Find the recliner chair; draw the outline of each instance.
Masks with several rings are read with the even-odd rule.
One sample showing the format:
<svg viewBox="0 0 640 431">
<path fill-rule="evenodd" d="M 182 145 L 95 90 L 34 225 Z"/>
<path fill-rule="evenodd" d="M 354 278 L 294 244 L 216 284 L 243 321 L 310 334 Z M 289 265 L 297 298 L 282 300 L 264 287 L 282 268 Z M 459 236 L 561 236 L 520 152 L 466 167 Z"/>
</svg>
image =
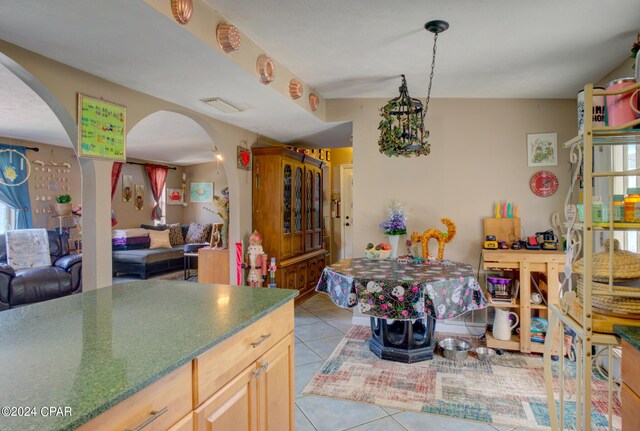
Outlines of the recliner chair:
<svg viewBox="0 0 640 431">
<path fill-rule="evenodd" d="M 82 292 L 82 254 L 69 255 L 68 244 L 64 235 L 61 240 L 56 232 L 47 231 L 48 235 L 49 249 L 52 265 L 48 267 L 31 268 L 16 270 L 7 263 L 6 239 L 4 234 L 0 234 L 0 311 Z"/>
</svg>

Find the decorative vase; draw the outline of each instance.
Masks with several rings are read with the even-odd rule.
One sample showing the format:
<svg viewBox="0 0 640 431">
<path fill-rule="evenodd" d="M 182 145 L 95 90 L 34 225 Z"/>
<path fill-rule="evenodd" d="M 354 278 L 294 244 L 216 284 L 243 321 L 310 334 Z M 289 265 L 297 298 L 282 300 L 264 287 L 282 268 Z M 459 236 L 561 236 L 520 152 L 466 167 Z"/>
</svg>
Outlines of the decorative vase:
<svg viewBox="0 0 640 431">
<path fill-rule="evenodd" d="M 67 216 L 71 214 L 72 210 L 72 203 L 68 202 L 70 203 L 57 203 L 54 205 L 54 209 L 55 213 L 59 216 Z"/>
<path fill-rule="evenodd" d="M 389 244 L 391 245 L 391 253 L 390 258 L 397 258 L 398 255 L 399 241 L 401 235 L 388 235 Z"/>
</svg>

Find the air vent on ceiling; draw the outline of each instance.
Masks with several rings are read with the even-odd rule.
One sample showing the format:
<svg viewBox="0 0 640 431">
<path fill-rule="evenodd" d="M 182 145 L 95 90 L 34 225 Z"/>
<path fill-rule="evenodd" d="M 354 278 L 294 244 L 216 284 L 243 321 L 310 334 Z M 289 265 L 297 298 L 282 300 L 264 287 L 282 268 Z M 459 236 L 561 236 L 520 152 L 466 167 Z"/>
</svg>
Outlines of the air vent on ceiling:
<svg viewBox="0 0 640 431">
<path fill-rule="evenodd" d="M 252 107 L 247 104 L 235 104 L 218 97 L 211 98 L 201 99 L 201 101 L 217 109 L 222 112 L 227 113 L 235 113 L 244 111 Z"/>
</svg>

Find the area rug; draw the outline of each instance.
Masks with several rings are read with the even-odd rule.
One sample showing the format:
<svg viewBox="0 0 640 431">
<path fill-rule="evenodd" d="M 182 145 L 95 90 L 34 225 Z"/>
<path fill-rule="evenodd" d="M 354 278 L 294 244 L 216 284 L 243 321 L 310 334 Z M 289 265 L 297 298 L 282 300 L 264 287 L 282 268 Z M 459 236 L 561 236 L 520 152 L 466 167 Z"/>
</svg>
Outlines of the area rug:
<svg viewBox="0 0 640 431">
<path fill-rule="evenodd" d="M 316 395 L 373 404 L 384 407 L 441 415 L 499 425 L 540 430 L 550 430 L 550 421 L 543 374 L 543 361 L 540 355 L 505 352 L 503 356 L 497 356 L 489 363 L 483 363 L 473 356 L 462 362 L 450 361 L 437 354 L 433 360 L 410 364 L 381 360 L 369 350 L 368 341 L 371 335 L 370 328 L 365 326 L 354 326 L 345 336 L 332 354 L 303 391 L 304 395 Z M 592 429 L 603 430 L 608 428 L 606 408 L 607 402 L 607 382 L 598 376 L 593 379 L 593 400 Z M 565 359 L 565 394 L 571 395 L 571 400 L 575 400 L 576 383 L 574 362 Z M 565 404 L 565 429 L 575 429 L 575 402 Z M 614 393 L 613 428 L 617 430 L 621 428 L 620 403 Z M 559 389 L 557 380 L 554 384 L 557 394 Z M 469 338 L 476 346 L 479 340 Z M 444 334 L 436 334 L 439 339 Z"/>
<path fill-rule="evenodd" d="M 184 270 L 174 272 L 158 275 L 160 276 L 153 277 L 154 279 L 165 280 L 179 281 L 198 282 L 198 275 L 196 274 L 189 276 L 187 280 L 184 280 Z"/>
</svg>

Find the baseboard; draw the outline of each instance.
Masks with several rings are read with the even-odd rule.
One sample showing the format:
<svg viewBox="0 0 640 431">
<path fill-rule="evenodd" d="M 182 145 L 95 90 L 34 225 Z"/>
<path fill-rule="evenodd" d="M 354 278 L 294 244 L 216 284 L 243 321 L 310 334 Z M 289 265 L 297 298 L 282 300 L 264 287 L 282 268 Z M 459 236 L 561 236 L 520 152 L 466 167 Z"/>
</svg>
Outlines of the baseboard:
<svg viewBox="0 0 640 431">
<path fill-rule="evenodd" d="M 480 337 L 484 332 L 485 328 L 485 324 L 481 323 L 473 322 L 468 323 L 451 321 L 438 321 L 436 325 L 436 331 L 440 332 L 444 332 L 457 334 L 476 337 Z M 352 318 L 352 324 L 368 326 L 370 325 L 370 318 L 367 316 L 354 316 Z"/>
</svg>

